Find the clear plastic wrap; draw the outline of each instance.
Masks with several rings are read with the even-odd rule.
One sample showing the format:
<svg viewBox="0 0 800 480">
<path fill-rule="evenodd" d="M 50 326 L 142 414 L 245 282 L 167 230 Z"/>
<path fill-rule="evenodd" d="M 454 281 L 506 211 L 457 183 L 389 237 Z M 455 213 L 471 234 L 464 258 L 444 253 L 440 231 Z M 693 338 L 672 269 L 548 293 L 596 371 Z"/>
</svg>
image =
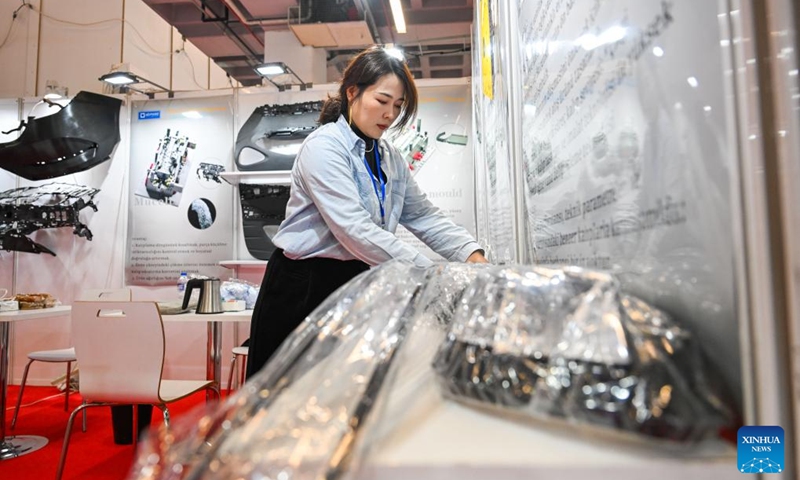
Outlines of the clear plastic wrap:
<svg viewBox="0 0 800 480">
<path fill-rule="evenodd" d="M 558 269 L 451 264 L 423 269 L 392 261 L 362 274 L 326 299 L 286 341 L 265 368 L 214 411 L 168 430 L 160 430 L 142 445 L 131 479 L 279 479 L 283 480 L 351 478 L 371 452 L 411 418 L 435 404 L 455 400 L 534 418 L 557 418 L 641 438 L 696 440 L 714 435 L 717 428 L 730 424 L 732 418 L 705 382 L 700 355 L 689 333 L 674 324 L 665 314 L 619 292 L 616 281 L 608 275 L 572 268 Z"/>
<path fill-rule="evenodd" d="M 253 309 L 257 299 L 259 290 L 259 286 L 245 280 L 230 278 L 230 279 L 222 283 L 220 287 L 220 293 L 223 301 L 240 300 L 245 301 L 245 309 Z"/>
<path fill-rule="evenodd" d="M 557 269 L 535 268 L 496 269 L 478 276 L 456 313 L 446 340 L 439 348 L 434 363 L 439 382 L 451 397 L 530 417 L 563 418 L 573 423 L 610 428 L 619 432 L 675 441 L 699 440 L 717 435 L 719 429 L 732 425 L 734 416 L 711 386 L 712 378 L 706 376 L 701 353 L 691 334 L 679 326 L 665 313 L 634 297 L 621 293 L 617 281 L 608 274 L 571 267 Z"/>
</svg>

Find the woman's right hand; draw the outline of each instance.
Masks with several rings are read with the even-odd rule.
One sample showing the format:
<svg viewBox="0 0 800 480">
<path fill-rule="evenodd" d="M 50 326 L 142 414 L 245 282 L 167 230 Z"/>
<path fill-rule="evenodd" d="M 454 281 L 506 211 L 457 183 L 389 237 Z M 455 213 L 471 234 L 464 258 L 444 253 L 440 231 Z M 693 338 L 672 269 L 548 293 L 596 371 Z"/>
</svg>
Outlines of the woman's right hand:
<svg viewBox="0 0 800 480">
<path fill-rule="evenodd" d="M 488 261 L 480 250 L 477 250 L 474 252 L 467 258 L 466 263 L 489 263 Z"/>
</svg>

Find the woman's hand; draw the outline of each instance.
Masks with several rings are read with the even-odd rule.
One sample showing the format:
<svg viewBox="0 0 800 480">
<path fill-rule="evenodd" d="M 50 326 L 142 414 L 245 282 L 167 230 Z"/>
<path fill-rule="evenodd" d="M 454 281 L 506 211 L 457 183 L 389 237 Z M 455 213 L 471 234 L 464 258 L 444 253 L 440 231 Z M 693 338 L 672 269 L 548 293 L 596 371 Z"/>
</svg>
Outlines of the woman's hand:
<svg viewBox="0 0 800 480">
<path fill-rule="evenodd" d="M 469 263 L 489 263 L 488 261 L 480 250 L 477 250 L 471 254 L 467 259 L 466 262 Z"/>
</svg>

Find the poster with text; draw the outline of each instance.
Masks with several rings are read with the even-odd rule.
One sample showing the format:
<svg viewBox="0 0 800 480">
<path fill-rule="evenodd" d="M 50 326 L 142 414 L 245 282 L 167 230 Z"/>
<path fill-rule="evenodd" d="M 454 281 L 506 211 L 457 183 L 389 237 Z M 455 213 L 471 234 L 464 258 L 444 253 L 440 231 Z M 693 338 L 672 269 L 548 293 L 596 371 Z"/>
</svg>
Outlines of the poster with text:
<svg viewBox="0 0 800 480">
<path fill-rule="evenodd" d="M 129 285 L 173 285 L 182 271 L 214 277 L 223 277 L 226 271 L 217 262 L 232 259 L 232 193 L 229 185 L 222 180 L 220 173 L 232 170 L 232 96 L 139 102 L 132 106 L 129 221 L 126 278 Z"/>
<path fill-rule="evenodd" d="M 730 183 L 736 166 L 735 127 L 730 121 L 733 108 L 725 67 L 730 42 L 718 22 L 725 9 L 712 2 L 619 0 L 607 2 L 556 2 L 530 1 L 518 7 L 520 53 L 522 146 L 528 241 L 536 263 L 578 265 L 615 272 L 626 290 L 663 309 L 695 333 L 715 365 L 738 394 L 740 363 L 733 262 L 735 256 L 732 205 L 738 201 Z"/>
</svg>

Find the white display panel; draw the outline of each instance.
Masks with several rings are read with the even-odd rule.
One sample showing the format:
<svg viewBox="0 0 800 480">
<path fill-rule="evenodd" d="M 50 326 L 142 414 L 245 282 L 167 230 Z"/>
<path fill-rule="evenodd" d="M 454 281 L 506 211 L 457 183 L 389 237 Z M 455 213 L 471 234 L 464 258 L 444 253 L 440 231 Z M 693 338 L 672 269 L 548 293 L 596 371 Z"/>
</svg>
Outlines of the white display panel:
<svg viewBox="0 0 800 480">
<path fill-rule="evenodd" d="M 731 187 L 736 158 L 730 85 L 725 69 L 730 57 L 729 41 L 720 25 L 726 17 L 715 2 L 618 0 L 606 2 L 579 2 L 525 1 L 517 6 L 521 100 L 521 140 L 527 225 L 529 253 L 535 263 L 580 265 L 610 270 L 617 274 L 627 289 L 671 313 L 694 332 L 737 398 L 741 398 L 739 331 L 735 305 L 734 249 L 731 206 L 738 198 Z"/>
<path fill-rule="evenodd" d="M 419 102 L 417 120 L 403 132 L 391 140 L 411 164 L 412 172 L 416 181 L 434 205 L 457 224 L 468 230 L 472 235 L 476 235 L 474 205 L 474 176 L 472 146 L 472 121 L 470 89 L 466 83 L 453 85 L 435 86 L 421 80 L 418 84 Z M 400 225 L 396 235 L 434 261 L 445 261 L 442 258 Z M 414 146 L 425 144 L 424 150 Z M 418 157 L 410 160 L 411 155 Z"/>
<path fill-rule="evenodd" d="M 514 206 L 512 174 L 512 158 L 510 152 L 508 121 L 510 112 L 507 100 L 507 90 L 503 87 L 510 64 L 503 62 L 503 27 L 501 9 L 506 8 L 505 2 L 498 2 L 494 0 L 481 0 L 476 6 L 476 21 L 478 34 L 473 64 L 481 65 L 480 90 L 480 111 L 476 116 L 475 136 L 478 162 L 475 173 L 481 178 L 476 182 L 485 186 L 487 194 L 487 209 L 488 217 L 486 239 L 487 256 L 491 262 L 498 264 L 517 262 L 514 217 Z"/>
</svg>

